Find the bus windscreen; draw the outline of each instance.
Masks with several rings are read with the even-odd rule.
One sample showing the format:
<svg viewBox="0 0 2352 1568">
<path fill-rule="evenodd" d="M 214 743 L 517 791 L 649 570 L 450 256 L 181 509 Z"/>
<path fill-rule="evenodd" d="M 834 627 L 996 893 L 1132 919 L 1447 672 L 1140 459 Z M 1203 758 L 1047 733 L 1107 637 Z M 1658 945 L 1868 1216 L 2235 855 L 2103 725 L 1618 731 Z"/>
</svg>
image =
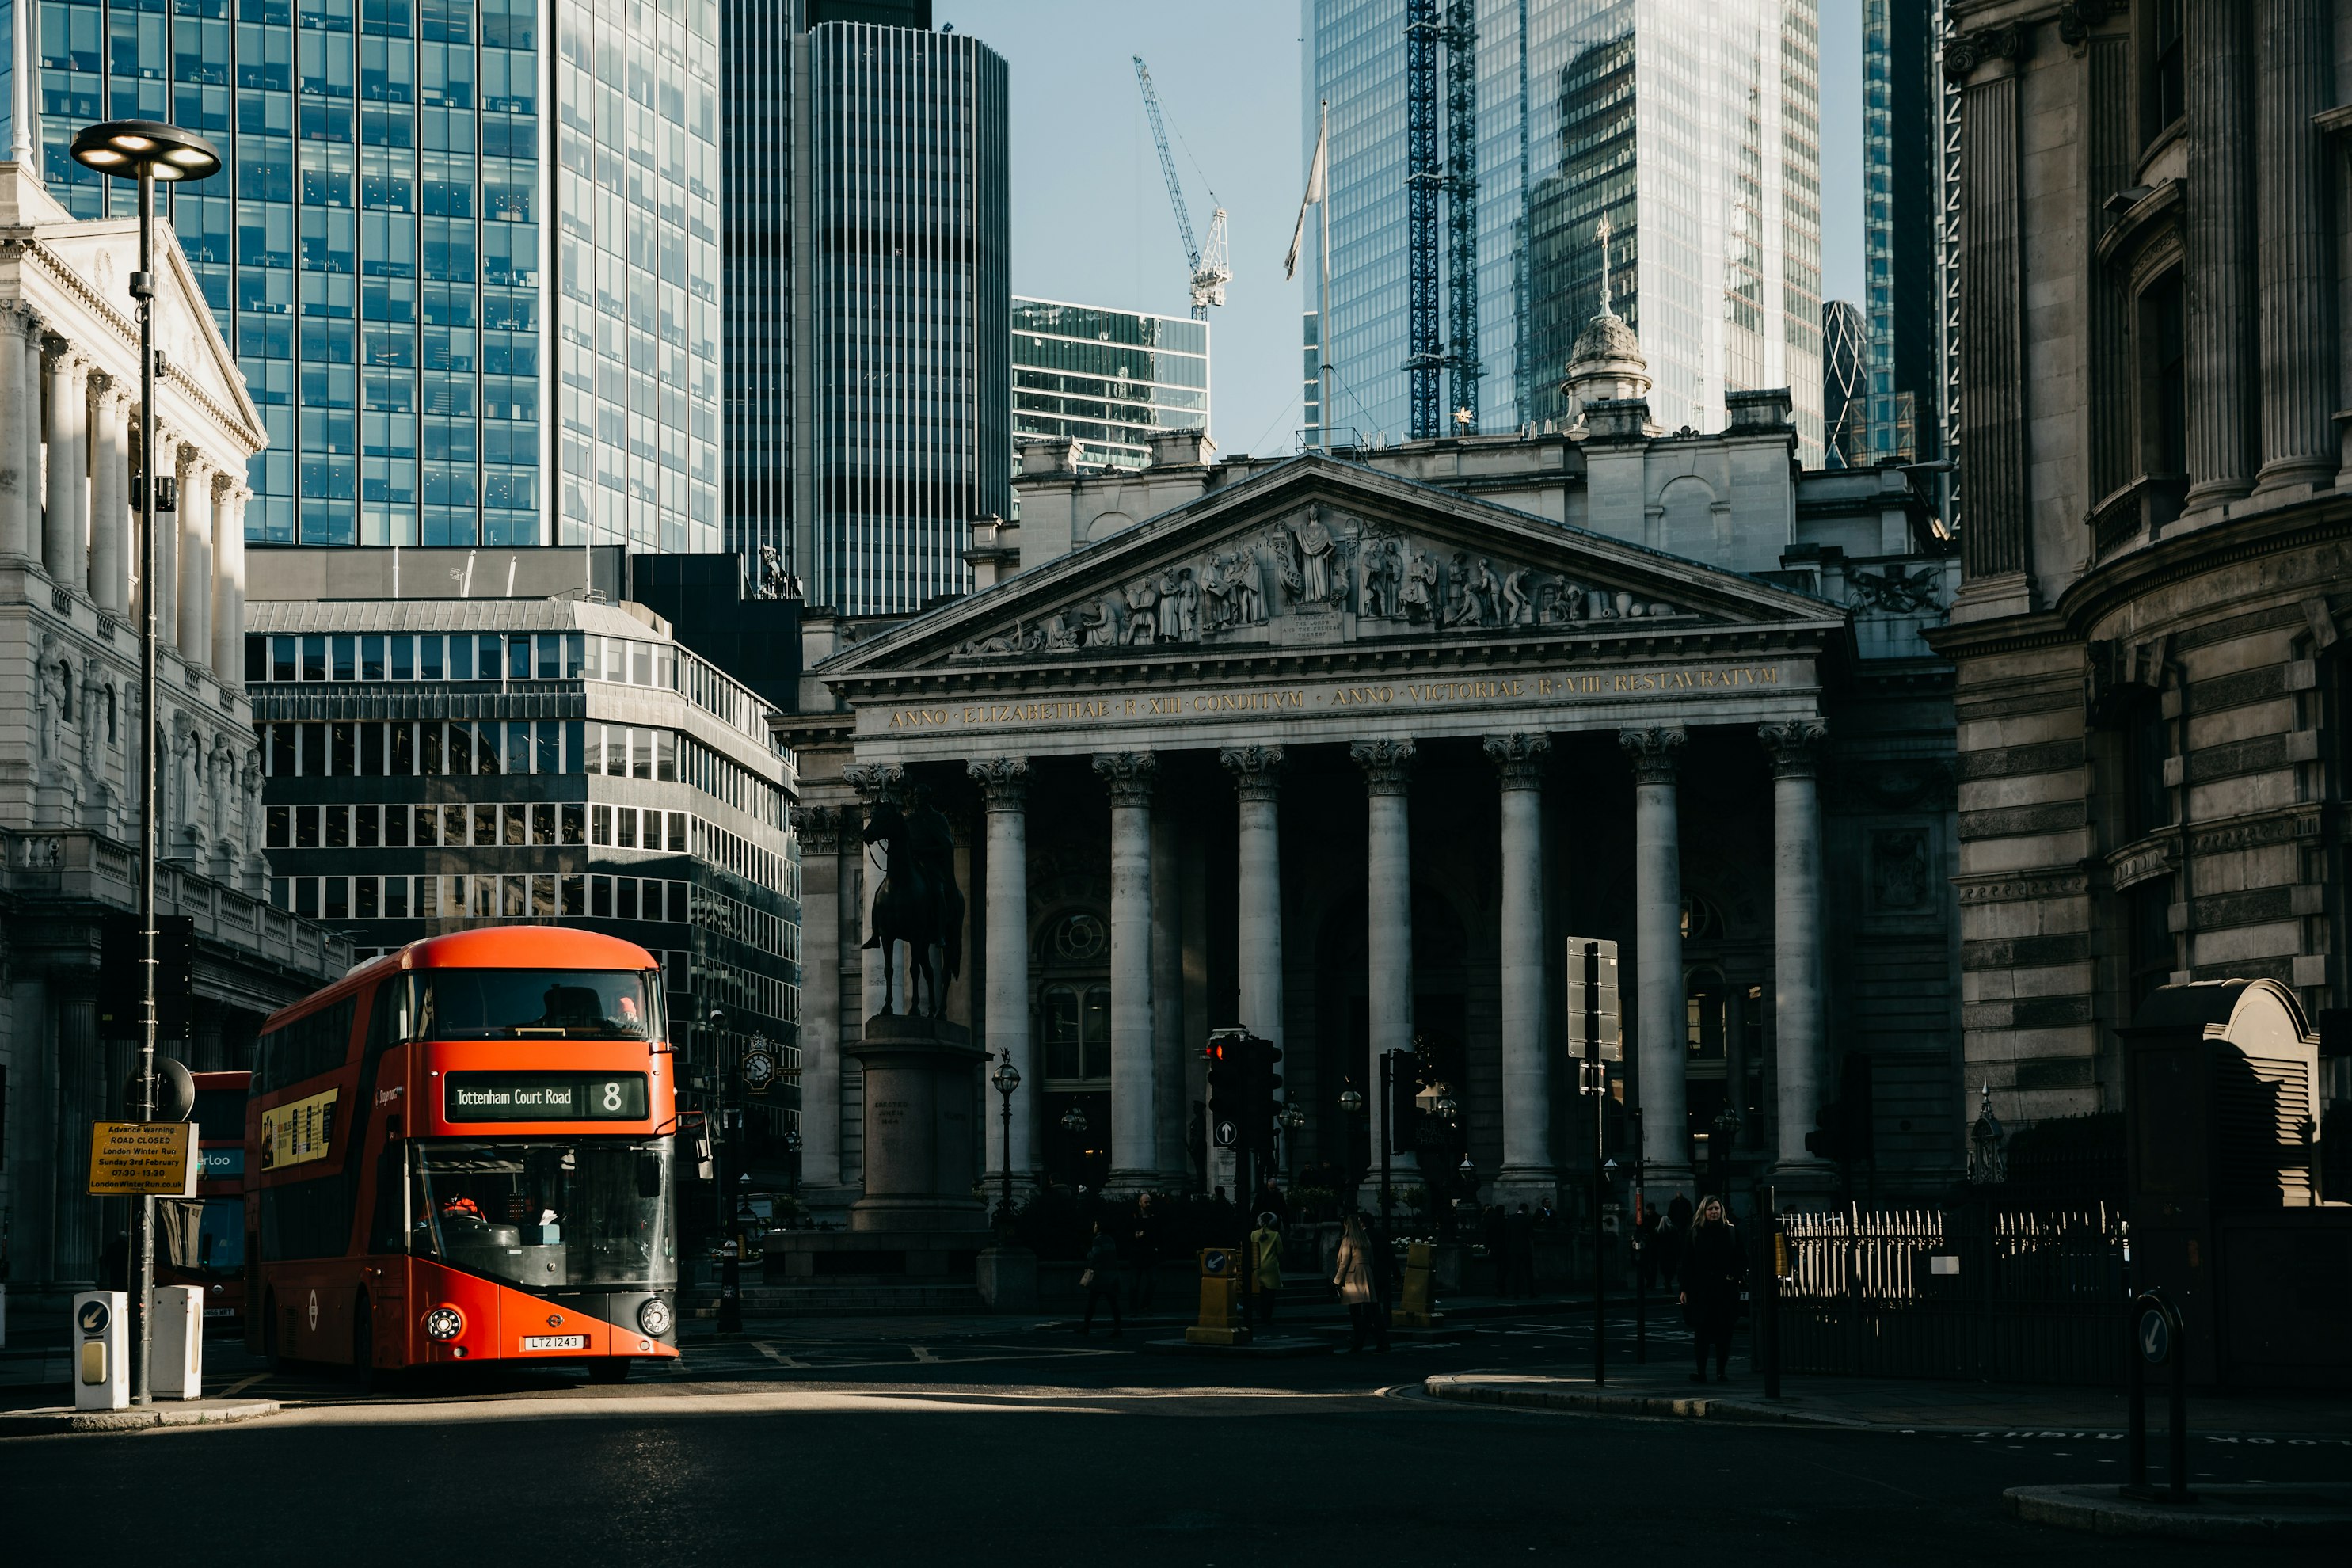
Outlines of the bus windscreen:
<svg viewBox="0 0 2352 1568">
<path fill-rule="evenodd" d="M 431 1143 L 412 1145 L 415 1224 L 412 1253 L 529 1289 L 582 1287 L 654 1289 L 675 1283 L 677 1267 L 669 1225 L 670 1140 Z"/>
<path fill-rule="evenodd" d="M 416 1016 L 416 1037 L 446 1040 L 552 1037 L 598 1039 L 645 1039 L 653 1005 L 646 974 L 629 972 L 444 969 L 415 975 L 422 994 Z"/>
</svg>

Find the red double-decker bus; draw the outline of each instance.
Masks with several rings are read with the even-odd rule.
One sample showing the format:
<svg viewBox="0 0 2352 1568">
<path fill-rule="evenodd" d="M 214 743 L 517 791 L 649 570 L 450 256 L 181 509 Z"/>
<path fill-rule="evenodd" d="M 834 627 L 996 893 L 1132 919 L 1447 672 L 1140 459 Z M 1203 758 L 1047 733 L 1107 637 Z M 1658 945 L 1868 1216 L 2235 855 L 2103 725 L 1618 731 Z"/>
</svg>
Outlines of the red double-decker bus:
<svg viewBox="0 0 2352 1568">
<path fill-rule="evenodd" d="M 240 1330 L 245 1304 L 245 1214 L 246 1110 L 251 1075 L 244 1070 L 194 1073 L 195 1097 L 193 1118 L 197 1122 L 200 1161 L 195 1205 L 183 1234 L 172 1234 L 156 1257 L 156 1284 L 194 1286 L 203 1291 L 206 1332 Z"/>
<path fill-rule="evenodd" d="M 268 1021 L 257 1043 L 247 1144 L 247 1345 L 268 1356 L 353 1366 L 363 1386 L 381 1371 L 464 1362 L 581 1363 L 598 1382 L 625 1378 L 634 1357 L 676 1356 L 675 1094 L 657 965 L 643 948 L 603 934 L 554 927 L 498 927 L 429 938 L 378 958 Z"/>
</svg>

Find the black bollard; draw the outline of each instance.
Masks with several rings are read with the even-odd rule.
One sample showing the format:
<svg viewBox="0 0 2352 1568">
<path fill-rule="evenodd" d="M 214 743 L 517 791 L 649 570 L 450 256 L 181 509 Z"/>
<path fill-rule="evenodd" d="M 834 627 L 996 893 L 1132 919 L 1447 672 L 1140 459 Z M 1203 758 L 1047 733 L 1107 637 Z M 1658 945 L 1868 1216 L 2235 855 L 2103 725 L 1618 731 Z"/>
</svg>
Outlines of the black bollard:
<svg viewBox="0 0 2352 1568">
<path fill-rule="evenodd" d="M 2180 1313 L 2161 1292 L 2148 1289 L 2133 1298 L 2128 1323 L 2132 1340 L 2128 1361 L 2128 1483 L 2118 1489 L 2122 1495 L 2140 1500 L 2183 1504 L 2195 1500 L 2188 1487 L 2189 1436 L 2186 1414 L 2186 1347 Z M 2166 1367 L 2169 1373 L 2168 1484 L 2161 1489 L 2147 1484 L 2147 1375 L 2150 1365 Z"/>
<path fill-rule="evenodd" d="M 718 1325 L 719 1334 L 740 1334 L 743 1329 L 740 1288 L 740 1263 L 737 1241 L 730 1237 L 722 1246 Z"/>
</svg>

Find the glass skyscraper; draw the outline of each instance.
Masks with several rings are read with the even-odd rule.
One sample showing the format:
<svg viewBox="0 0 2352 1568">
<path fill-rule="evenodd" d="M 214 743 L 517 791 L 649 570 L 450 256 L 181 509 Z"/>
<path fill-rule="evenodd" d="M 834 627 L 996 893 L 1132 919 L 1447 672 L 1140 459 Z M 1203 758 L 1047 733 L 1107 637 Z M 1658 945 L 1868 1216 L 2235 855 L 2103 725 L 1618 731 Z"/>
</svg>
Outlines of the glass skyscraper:
<svg viewBox="0 0 2352 1568">
<path fill-rule="evenodd" d="M 1910 0 L 1864 0 L 1864 227 L 1868 393 L 1865 443 L 1871 458 L 1914 461 L 1941 455 L 1938 384 L 1938 256 L 1942 241 L 1937 136 L 1943 86 L 1937 66 L 1937 5 Z"/>
<path fill-rule="evenodd" d="M 47 185 L 78 216 L 130 213 L 132 194 L 72 162 L 66 147 L 81 124 L 119 115 L 166 119 L 212 136 L 228 161 L 220 175 L 170 195 L 169 215 L 265 417 L 271 446 L 253 461 L 247 536 L 257 542 L 479 544 L 617 542 L 666 552 L 717 549 L 719 537 L 719 0 L 43 0 L 26 32 L 39 65 L 35 137 Z"/>
<path fill-rule="evenodd" d="M 1147 438 L 1157 430 L 1207 427 L 1210 404 L 1209 323 L 1180 317 L 1015 298 L 1012 303 L 1013 434 L 1015 442 L 1029 437 L 1066 437 L 1079 441 L 1078 461 L 1090 466 L 1146 467 L 1150 459 Z"/>
<path fill-rule="evenodd" d="M 905 613 L 970 584 L 962 556 L 974 516 L 1010 515 L 1011 412 L 1007 73 L 1003 60 L 972 37 L 930 31 L 929 0 L 728 0 L 730 163 L 727 191 L 728 405 L 749 437 L 731 446 L 724 509 L 728 546 L 747 554 L 775 548 L 812 605 L 859 615 Z"/>
<path fill-rule="evenodd" d="M 1649 401 L 1658 424 L 1720 428 L 1725 392 L 1786 385 L 1793 394 L 1802 460 L 1822 461 L 1819 44 L 1815 0 L 1480 0 L 1475 5 L 1477 295 L 1481 366 L 1475 427 L 1496 432 L 1559 419 L 1565 411 L 1559 385 L 1573 340 L 1602 303 L 1599 220 L 1609 218 L 1613 309 L 1638 331 L 1656 383 Z M 1406 0 L 1307 0 L 1303 139 L 1311 154 L 1319 100 L 1330 100 L 1332 289 L 1325 331 L 1334 371 L 1329 424 L 1337 437 L 1402 438 L 1407 421 Z M 1307 310 L 1318 309 L 1312 271 L 1304 264 Z"/>
</svg>

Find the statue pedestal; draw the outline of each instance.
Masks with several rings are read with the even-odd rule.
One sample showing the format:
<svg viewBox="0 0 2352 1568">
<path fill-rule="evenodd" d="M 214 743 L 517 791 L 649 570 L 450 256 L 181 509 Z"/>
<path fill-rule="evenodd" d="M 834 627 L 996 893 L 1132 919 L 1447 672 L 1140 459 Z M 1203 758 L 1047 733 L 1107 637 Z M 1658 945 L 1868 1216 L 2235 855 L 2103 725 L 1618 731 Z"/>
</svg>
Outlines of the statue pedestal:
<svg viewBox="0 0 2352 1568">
<path fill-rule="evenodd" d="M 987 1207 L 972 1193 L 980 1170 L 980 1075 L 987 1055 L 971 1042 L 969 1029 L 943 1019 L 883 1014 L 866 1020 L 862 1041 L 846 1048 L 864 1067 L 864 1195 L 850 1207 L 850 1227 L 856 1232 L 983 1232 L 988 1226 Z"/>
</svg>

